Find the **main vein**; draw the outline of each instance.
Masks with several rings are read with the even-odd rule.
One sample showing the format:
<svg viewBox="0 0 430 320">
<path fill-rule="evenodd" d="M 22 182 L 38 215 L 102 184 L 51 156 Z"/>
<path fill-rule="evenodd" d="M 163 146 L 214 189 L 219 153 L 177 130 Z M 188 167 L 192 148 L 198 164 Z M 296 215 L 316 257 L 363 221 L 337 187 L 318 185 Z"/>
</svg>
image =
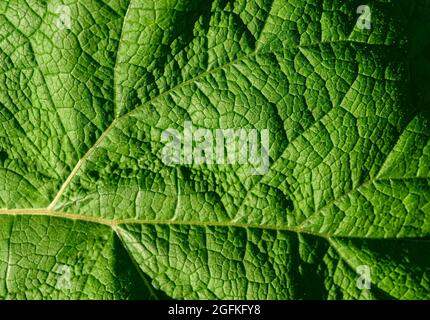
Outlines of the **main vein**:
<svg viewBox="0 0 430 320">
<path fill-rule="evenodd" d="M 38 208 L 34 209 L 0 209 L 0 216 L 4 215 L 15 216 L 43 216 L 95 223 L 109 226 L 115 230 L 118 226 L 128 224 L 157 225 L 177 225 L 203 227 L 218 227 L 235 228 L 256 229 L 276 231 L 281 231 L 308 234 L 329 239 L 330 235 L 321 233 L 315 233 L 292 226 L 277 226 L 246 223 L 238 223 L 231 221 L 220 221 L 216 222 L 208 221 L 191 221 L 169 220 L 123 219 L 109 219 L 98 217 L 52 210 L 44 208 Z"/>
</svg>

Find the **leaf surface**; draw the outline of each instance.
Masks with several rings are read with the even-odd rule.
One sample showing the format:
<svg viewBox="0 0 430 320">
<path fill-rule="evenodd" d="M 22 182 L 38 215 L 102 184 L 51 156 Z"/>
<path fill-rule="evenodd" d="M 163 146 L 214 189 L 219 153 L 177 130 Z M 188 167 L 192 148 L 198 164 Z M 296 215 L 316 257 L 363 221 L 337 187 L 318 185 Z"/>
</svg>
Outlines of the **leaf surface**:
<svg viewBox="0 0 430 320">
<path fill-rule="evenodd" d="M 430 299 L 430 153 L 429 98 L 430 42 L 426 33 L 429 27 L 430 1 L 369 1 L 373 24 L 369 31 L 357 27 L 359 1 L 261 0 L 218 1 L 82 0 L 53 1 L 7 0 L 0 3 L 0 208 L 0 294 L 1 298 L 146 299 Z M 263 176 L 250 175 L 250 165 L 166 165 L 162 160 L 162 132 L 172 128 L 182 132 L 188 120 L 197 128 L 270 130 L 270 168 Z M 372 287 L 362 291 L 357 285 L 359 266 L 370 266 Z M 71 28 L 58 28 L 58 5 L 66 5 L 70 9 Z"/>
</svg>

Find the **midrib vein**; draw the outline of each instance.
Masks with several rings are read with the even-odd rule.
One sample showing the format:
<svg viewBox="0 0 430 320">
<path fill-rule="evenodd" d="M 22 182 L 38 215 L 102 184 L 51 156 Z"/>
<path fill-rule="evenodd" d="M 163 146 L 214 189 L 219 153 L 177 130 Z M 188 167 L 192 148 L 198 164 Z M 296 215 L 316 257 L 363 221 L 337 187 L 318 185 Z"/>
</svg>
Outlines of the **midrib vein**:
<svg viewBox="0 0 430 320">
<path fill-rule="evenodd" d="M 74 213 L 51 210 L 43 208 L 38 208 L 34 209 L 0 209 L 0 216 L 33 216 L 52 217 L 78 221 L 95 223 L 108 226 L 114 229 L 121 225 L 130 224 L 153 225 L 176 225 L 204 227 L 218 227 L 233 228 L 256 229 L 291 232 L 307 234 L 325 238 L 327 238 L 331 235 L 310 232 L 293 226 L 278 226 L 264 225 L 241 223 L 237 223 L 229 221 L 220 222 L 198 221 L 157 220 L 131 219 L 120 219 L 116 220 L 90 216 Z"/>
<path fill-rule="evenodd" d="M 46 208 L 36 208 L 34 209 L 0 209 L 0 216 L 24 216 L 47 217 L 92 223 L 108 226 L 118 233 L 120 225 L 153 225 L 182 226 L 192 226 L 205 228 L 214 227 L 231 228 L 250 229 L 254 229 L 272 231 L 287 232 L 312 236 L 325 239 L 354 239 L 377 240 L 395 240 L 427 242 L 430 240 L 427 236 L 419 236 L 412 238 L 394 237 L 369 237 L 341 235 L 315 232 L 306 229 L 299 226 L 282 226 L 264 225 L 248 223 L 238 223 L 231 221 L 212 222 L 208 221 L 185 221 L 169 220 L 131 219 L 119 219 L 117 220 L 66 212 L 44 209 Z"/>
</svg>

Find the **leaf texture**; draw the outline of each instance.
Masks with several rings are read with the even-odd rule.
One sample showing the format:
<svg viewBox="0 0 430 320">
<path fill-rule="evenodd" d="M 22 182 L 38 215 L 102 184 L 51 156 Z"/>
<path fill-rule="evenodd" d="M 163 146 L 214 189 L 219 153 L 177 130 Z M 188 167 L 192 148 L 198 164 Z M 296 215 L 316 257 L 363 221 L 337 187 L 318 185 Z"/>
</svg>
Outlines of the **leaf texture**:
<svg viewBox="0 0 430 320">
<path fill-rule="evenodd" d="M 161 0 L 77 0 L 51 1 L 5 0 L 0 5 L 0 213 L 0 298 L 9 299 L 430 299 L 430 151 L 429 102 L 430 41 L 426 32 L 430 26 L 430 1 L 369 1 L 373 25 L 369 31 L 356 27 L 358 1 L 262 0 Z M 170 128 L 182 131 L 187 120 L 197 127 L 212 130 L 234 128 L 270 130 L 270 168 L 264 176 L 249 175 L 250 165 L 165 165 L 162 160 L 162 132 Z M 367 265 L 372 271 L 372 287 L 362 291 L 357 285 L 357 267 Z M 71 28 L 59 30 L 57 6 L 66 5 L 70 10 Z M 66 269 L 71 283 L 65 286 L 58 282 Z"/>
</svg>

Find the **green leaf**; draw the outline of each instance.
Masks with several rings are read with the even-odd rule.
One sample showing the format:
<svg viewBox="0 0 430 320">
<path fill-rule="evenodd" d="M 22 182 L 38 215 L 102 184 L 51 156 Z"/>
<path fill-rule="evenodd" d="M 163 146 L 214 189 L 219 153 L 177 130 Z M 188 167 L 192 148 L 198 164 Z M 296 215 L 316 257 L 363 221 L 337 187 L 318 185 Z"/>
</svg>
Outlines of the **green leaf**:
<svg viewBox="0 0 430 320">
<path fill-rule="evenodd" d="M 202 0 L 54 0 L 50 1 L 6 0 L 0 6 L 0 209 L 0 295 L 6 299 L 430 299 L 430 126 L 429 105 L 430 79 L 429 0 L 369 1 L 371 29 L 357 27 L 359 1 L 307 0 Z M 174 129 L 183 132 L 187 123 L 213 131 L 224 129 L 268 130 L 270 165 L 264 175 L 252 175 L 251 164 L 166 164 L 163 160 L 163 132 Z M 364 266 L 370 271 L 370 286 L 362 286 Z"/>
</svg>

